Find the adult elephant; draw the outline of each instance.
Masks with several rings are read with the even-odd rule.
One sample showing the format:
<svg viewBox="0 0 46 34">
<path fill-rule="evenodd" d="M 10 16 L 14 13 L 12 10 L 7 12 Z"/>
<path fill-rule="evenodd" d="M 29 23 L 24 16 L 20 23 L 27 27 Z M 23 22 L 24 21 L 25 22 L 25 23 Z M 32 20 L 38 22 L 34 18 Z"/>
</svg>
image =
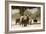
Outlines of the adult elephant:
<svg viewBox="0 0 46 34">
<path fill-rule="evenodd" d="M 28 22 L 29 24 L 29 17 L 24 15 L 25 16 L 21 17 L 21 21 L 20 19 L 22 25 L 24 25 L 24 27 L 27 26 Z"/>
<path fill-rule="evenodd" d="M 16 19 L 16 24 L 19 24 L 20 22 L 20 18 Z"/>
</svg>

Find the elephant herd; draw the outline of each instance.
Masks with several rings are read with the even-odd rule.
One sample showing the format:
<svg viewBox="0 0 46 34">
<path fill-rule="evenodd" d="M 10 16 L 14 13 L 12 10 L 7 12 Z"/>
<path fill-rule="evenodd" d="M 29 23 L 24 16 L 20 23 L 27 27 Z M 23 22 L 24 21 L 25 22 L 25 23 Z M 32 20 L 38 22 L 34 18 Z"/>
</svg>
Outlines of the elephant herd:
<svg viewBox="0 0 46 34">
<path fill-rule="evenodd" d="M 19 23 L 19 25 L 24 25 L 24 27 L 28 25 L 26 24 L 31 24 L 31 19 L 30 21 L 28 14 L 27 16 L 23 15 L 25 16 L 21 16 L 20 18 L 16 19 L 16 24 Z"/>
</svg>

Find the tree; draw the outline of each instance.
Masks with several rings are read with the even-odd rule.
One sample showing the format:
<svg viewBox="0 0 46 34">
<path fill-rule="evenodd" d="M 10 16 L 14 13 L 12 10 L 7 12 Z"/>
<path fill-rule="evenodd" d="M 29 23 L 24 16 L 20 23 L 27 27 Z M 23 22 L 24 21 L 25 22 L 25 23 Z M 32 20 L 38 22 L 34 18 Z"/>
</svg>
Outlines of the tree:
<svg viewBox="0 0 46 34">
<path fill-rule="evenodd" d="M 20 18 L 20 13 L 16 13 L 12 15 L 12 17 L 13 19 Z"/>
<path fill-rule="evenodd" d="M 31 12 L 27 11 L 25 11 L 24 14 L 25 15 L 31 16 L 33 14 Z"/>
<path fill-rule="evenodd" d="M 40 18 L 40 11 L 35 12 L 33 15 L 32 13 L 32 17 L 31 15 L 32 19 Z"/>
</svg>

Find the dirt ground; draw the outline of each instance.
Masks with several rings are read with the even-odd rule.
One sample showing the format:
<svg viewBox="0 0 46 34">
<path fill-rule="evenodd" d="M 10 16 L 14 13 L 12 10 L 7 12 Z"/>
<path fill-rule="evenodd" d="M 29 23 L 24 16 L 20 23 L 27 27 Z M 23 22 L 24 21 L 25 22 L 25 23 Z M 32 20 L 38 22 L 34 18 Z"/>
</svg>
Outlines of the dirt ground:
<svg viewBox="0 0 46 34">
<path fill-rule="evenodd" d="M 19 30 L 31 30 L 40 29 L 41 28 L 41 24 L 31 24 L 33 25 L 28 25 L 25 27 L 21 25 L 12 25 L 12 30 L 16 31 Z"/>
</svg>

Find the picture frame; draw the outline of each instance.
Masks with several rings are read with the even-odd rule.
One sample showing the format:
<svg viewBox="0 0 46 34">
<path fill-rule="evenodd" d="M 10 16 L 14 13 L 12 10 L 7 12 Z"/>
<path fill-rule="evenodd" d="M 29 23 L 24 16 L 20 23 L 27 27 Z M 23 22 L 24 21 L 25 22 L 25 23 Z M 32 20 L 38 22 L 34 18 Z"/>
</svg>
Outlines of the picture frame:
<svg viewBox="0 0 46 34">
<path fill-rule="evenodd" d="M 22 32 L 42 32 L 42 31 L 45 31 L 45 3 L 39 3 L 39 2 L 7 1 L 5 2 L 5 33 L 7 34 L 8 33 L 8 34 L 13 34 L 13 33 L 22 33 Z M 30 30 L 30 29 L 28 30 L 28 27 L 27 30 L 24 29 L 23 28 L 19 28 L 23 30 L 16 30 L 16 28 L 14 29 L 9 28 L 11 27 L 11 23 L 10 22 L 13 22 L 11 21 L 12 19 L 11 19 L 12 18 L 11 15 L 12 15 L 12 13 L 14 13 L 14 9 L 15 9 L 16 12 L 16 7 L 18 12 L 18 7 L 20 8 L 20 7 L 23 7 L 24 6 L 25 9 L 28 9 L 29 8 L 29 9 L 36 8 L 40 7 L 40 10 L 41 12 L 40 13 L 41 14 L 41 20 L 40 20 L 41 21 L 41 29 L 40 28 L 37 29 L 37 28 L 35 29 L 35 28 L 32 28 L 32 30 Z M 11 8 L 11 6 L 13 7 Z M 23 8 L 21 10 L 23 10 Z M 13 12 L 11 12 L 13 10 Z M 15 8 L 14 8 L 15 7 Z M 13 9 L 12 8 L 13 8 Z M 10 20 L 10 21 L 9 20 Z M 37 25 L 36 25 L 37 26 Z M 17 26 L 18 27 L 18 26 Z M 34 29 L 34 30 L 33 30 Z"/>
</svg>

